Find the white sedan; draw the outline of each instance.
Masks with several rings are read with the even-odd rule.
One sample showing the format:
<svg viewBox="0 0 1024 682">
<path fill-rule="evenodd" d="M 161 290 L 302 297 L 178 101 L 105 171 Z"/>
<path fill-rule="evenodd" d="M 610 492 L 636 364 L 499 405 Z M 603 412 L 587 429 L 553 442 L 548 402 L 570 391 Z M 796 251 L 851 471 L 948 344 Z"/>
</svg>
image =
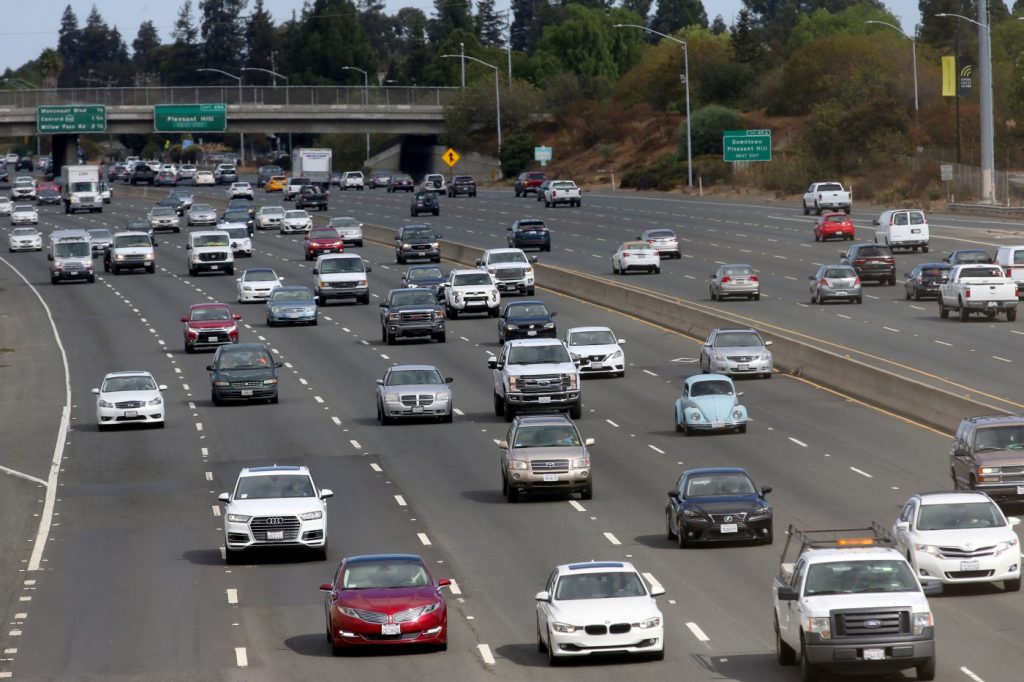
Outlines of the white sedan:
<svg viewBox="0 0 1024 682">
<path fill-rule="evenodd" d="M 246 269 L 237 281 L 237 299 L 239 303 L 246 303 L 264 301 L 268 299 L 273 290 L 283 285 L 283 278 L 279 277 L 273 269 L 261 267 Z"/>
<path fill-rule="evenodd" d="M 660 273 L 660 257 L 657 250 L 645 241 L 632 241 L 621 244 L 612 257 L 612 269 L 614 274 L 625 274 L 631 270 L 640 270 L 656 274 Z"/>
<path fill-rule="evenodd" d="M 19 204 L 14 206 L 11 216 L 11 225 L 38 225 L 38 213 L 34 205 L 26 204 Z"/>
<path fill-rule="evenodd" d="M 9 252 L 24 251 L 42 251 L 42 239 L 41 235 L 35 227 L 19 227 L 12 230 L 9 237 Z"/>
<path fill-rule="evenodd" d="M 625 339 L 617 338 L 610 328 L 598 326 L 576 327 L 568 329 L 565 334 L 563 340 L 574 362 L 578 361 L 581 374 L 610 374 L 621 377 L 625 375 L 625 359 L 621 344 L 625 344 Z"/>
<path fill-rule="evenodd" d="M 244 198 L 253 199 L 253 189 L 250 183 L 246 182 L 235 182 L 237 183 L 232 183 L 227 191 L 227 195 L 229 199 Z"/>
<path fill-rule="evenodd" d="M 11 199 L 7 196 L 0 196 L 0 215 L 10 215 L 13 209 L 14 204 Z"/>
<path fill-rule="evenodd" d="M 167 389 L 167 385 L 158 385 L 150 373 L 143 371 L 111 372 L 106 375 L 100 387 L 91 389 L 96 396 L 96 412 L 98 428 L 104 430 L 111 426 L 129 424 L 152 424 L 163 428 L 165 421 L 165 405 L 161 393 Z"/>
<path fill-rule="evenodd" d="M 312 218 L 305 210 L 299 209 L 294 210 L 289 210 L 285 212 L 280 228 L 280 234 L 293 233 L 305 233 L 310 231 L 312 227 Z"/>
<path fill-rule="evenodd" d="M 196 172 L 193 178 L 193 186 L 207 185 L 214 186 L 216 183 L 213 173 L 207 170 L 201 170 Z"/>
<path fill-rule="evenodd" d="M 566 658 L 587 656 L 591 654 L 644 654 L 661 661 L 664 656 L 664 618 L 654 598 L 666 592 L 660 584 L 654 584 L 649 588 L 635 568 L 628 562 L 606 562 L 585 562 L 558 566 L 552 574 L 544 590 L 535 595 L 538 650 L 547 653 L 549 662 L 553 666 Z"/>
</svg>

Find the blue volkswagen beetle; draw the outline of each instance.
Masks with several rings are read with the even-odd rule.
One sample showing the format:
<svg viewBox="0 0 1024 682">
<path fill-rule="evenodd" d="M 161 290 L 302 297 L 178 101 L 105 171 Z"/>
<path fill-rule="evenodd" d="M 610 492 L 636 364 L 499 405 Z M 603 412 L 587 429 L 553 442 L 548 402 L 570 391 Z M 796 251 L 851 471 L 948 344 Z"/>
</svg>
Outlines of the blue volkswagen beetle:
<svg viewBox="0 0 1024 682">
<path fill-rule="evenodd" d="M 674 412 L 675 430 L 689 435 L 694 431 L 733 430 L 746 433 L 747 409 L 738 403 L 738 397 L 743 393 L 737 393 L 731 377 L 719 374 L 701 374 L 688 377 L 684 382 L 682 394 L 675 402 Z"/>
</svg>

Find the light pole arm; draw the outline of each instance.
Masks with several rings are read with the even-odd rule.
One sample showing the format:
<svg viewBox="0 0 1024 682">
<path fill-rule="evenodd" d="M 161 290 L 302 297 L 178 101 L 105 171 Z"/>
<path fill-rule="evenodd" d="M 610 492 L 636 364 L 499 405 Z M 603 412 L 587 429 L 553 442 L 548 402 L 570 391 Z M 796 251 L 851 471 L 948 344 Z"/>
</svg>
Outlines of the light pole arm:
<svg viewBox="0 0 1024 682">
<path fill-rule="evenodd" d="M 937 13 L 933 16 L 939 17 L 952 18 L 956 18 L 976 25 L 984 29 L 988 29 L 989 25 L 982 23 L 978 21 L 962 15 L 951 13 Z"/>
</svg>

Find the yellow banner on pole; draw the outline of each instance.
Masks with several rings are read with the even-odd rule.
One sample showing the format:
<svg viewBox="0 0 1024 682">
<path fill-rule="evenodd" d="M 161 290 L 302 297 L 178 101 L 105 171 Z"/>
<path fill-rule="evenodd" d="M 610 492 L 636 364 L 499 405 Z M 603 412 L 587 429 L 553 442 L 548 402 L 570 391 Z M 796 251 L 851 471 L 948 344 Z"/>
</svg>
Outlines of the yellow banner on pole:
<svg viewBox="0 0 1024 682">
<path fill-rule="evenodd" d="M 941 56 L 942 78 L 942 96 L 947 97 L 955 97 L 957 94 L 957 79 L 956 58 L 953 56 Z"/>
</svg>

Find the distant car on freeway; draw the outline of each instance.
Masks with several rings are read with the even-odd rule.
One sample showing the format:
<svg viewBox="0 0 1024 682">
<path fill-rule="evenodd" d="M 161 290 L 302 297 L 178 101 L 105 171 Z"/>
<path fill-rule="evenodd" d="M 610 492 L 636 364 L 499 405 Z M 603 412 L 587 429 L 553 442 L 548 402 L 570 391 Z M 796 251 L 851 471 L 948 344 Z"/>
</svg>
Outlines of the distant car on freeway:
<svg viewBox="0 0 1024 682">
<path fill-rule="evenodd" d="M 314 261 L 320 254 L 339 253 L 344 253 L 344 243 L 336 229 L 329 227 L 317 227 L 311 229 L 306 235 L 303 242 L 305 261 Z"/>
<path fill-rule="evenodd" d="M 622 243 L 612 255 L 612 273 L 624 275 L 632 271 L 641 270 L 649 273 L 660 274 L 661 270 L 659 253 L 648 242 L 637 240 Z"/>
<path fill-rule="evenodd" d="M 757 331 L 751 328 L 714 328 L 709 334 L 701 348 L 699 364 L 702 373 L 718 373 L 730 375 L 741 375 L 750 374 L 770 379 L 772 375 L 773 361 L 769 348 L 773 342 L 763 340 Z"/>
<path fill-rule="evenodd" d="M 217 211 L 209 204 L 193 204 L 187 213 L 187 226 L 204 225 L 215 225 L 218 220 Z"/>
<path fill-rule="evenodd" d="M 239 331 L 237 322 L 241 320 L 241 316 L 232 312 L 227 304 L 214 302 L 191 305 L 185 315 L 181 317 L 183 328 L 184 346 L 187 353 L 192 353 L 199 349 L 212 348 L 227 344 L 237 344 L 239 340 Z"/>
<path fill-rule="evenodd" d="M 454 198 L 463 194 L 472 197 L 477 197 L 477 188 L 475 179 L 470 175 L 454 175 L 448 184 L 447 189 L 447 194 L 449 198 Z"/>
<path fill-rule="evenodd" d="M 549 310 L 546 304 L 539 300 L 525 300 L 508 302 L 501 313 L 498 323 L 498 344 L 503 346 L 506 340 L 532 338 L 557 338 L 557 327 L 554 319 L 557 313 Z"/>
<path fill-rule="evenodd" d="M 283 285 L 283 281 L 272 268 L 258 267 L 246 269 L 237 280 L 237 300 L 240 304 L 266 300 L 272 291 Z"/>
<path fill-rule="evenodd" d="M 377 380 L 376 393 L 377 420 L 384 425 L 389 425 L 397 419 L 408 418 L 434 418 L 442 422 L 451 423 L 453 419 L 454 400 L 450 385 L 454 379 L 444 376 L 436 367 L 429 365 L 396 365 L 387 369 L 383 377 Z"/>
<path fill-rule="evenodd" d="M 410 216 L 417 217 L 422 213 L 431 213 L 436 216 L 440 214 L 440 205 L 436 193 L 432 191 L 420 191 L 413 195 L 410 206 Z"/>
<path fill-rule="evenodd" d="M 516 198 L 523 197 L 532 192 L 537 195 L 541 196 L 538 192 L 540 186 L 547 178 L 546 173 L 541 171 L 528 171 L 520 174 L 516 179 L 514 189 Z"/>
<path fill-rule="evenodd" d="M 328 226 L 336 230 L 344 243 L 359 247 L 363 247 L 363 223 L 350 216 L 337 216 L 329 219 Z"/>
<path fill-rule="evenodd" d="M 392 193 L 400 190 L 410 192 L 414 192 L 415 184 L 412 177 L 407 174 L 400 173 L 391 175 L 387 187 L 387 191 Z"/>
<path fill-rule="evenodd" d="M 674 231 L 670 229 L 661 228 L 645 230 L 637 239 L 648 242 L 658 253 L 660 258 L 665 259 L 673 258 L 677 259 L 681 258 L 678 237 Z"/>
<path fill-rule="evenodd" d="M 939 287 L 943 279 L 947 277 L 952 266 L 948 263 L 922 263 L 915 266 L 913 270 L 905 275 L 905 300 L 920 300 L 924 297 L 937 297 L 939 293 Z"/>
<path fill-rule="evenodd" d="M 688 436 L 697 431 L 714 431 L 729 430 L 745 434 L 747 426 L 747 412 L 745 407 L 739 404 L 738 397 L 743 393 L 738 393 L 731 378 L 720 374 L 701 374 L 688 377 L 683 383 L 682 393 L 675 403 L 675 430 Z"/>
<path fill-rule="evenodd" d="M 842 240 L 855 240 L 855 228 L 852 218 L 844 212 L 829 212 L 821 215 L 816 221 L 813 231 L 815 241 L 825 242 L 829 239 L 838 238 Z"/>
<path fill-rule="evenodd" d="M 583 501 L 593 498 L 593 474 L 589 446 L 596 444 L 593 438 L 583 439 L 571 418 L 563 413 L 538 415 L 521 415 L 514 418 L 505 439 L 496 444 L 500 452 L 501 490 L 509 503 L 517 503 L 522 492 L 532 494 L 559 493 L 579 493 Z"/>
<path fill-rule="evenodd" d="M 610 328 L 601 326 L 571 327 L 565 333 L 563 340 L 574 362 L 578 362 L 581 375 L 608 374 L 621 377 L 625 376 L 626 366 L 624 352 L 621 346 L 626 339 L 618 338 Z"/>
<path fill-rule="evenodd" d="M 942 260 L 951 266 L 962 264 L 991 264 L 995 262 L 991 254 L 983 249 L 963 249 L 959 250 L 955 250 L 947 254 Z"/>
<path fill-rule="evenodd" d="M 270 293 L 266 303 L 266 322 L 268 327 L 301 324 L 316 326 L 318 322 L 317 300 L 313 293 L 308 287 L 299 285 L 283 285 L 273 289 Z"/>
<path fill-rule="evenodd" d="M 392 174 L 390 172 L 382 171 L 374 171 L 371 175 L 368 185 L 370 189 L 381 188 L 389 188 Z"/>
<path fill-rule="evenodd" d="M 217 350 L 212 363 L 206 367 L 210 374 L 211 390 L 211 401 L 216 407 L 227 401 L 246 401 L 265 400 L 272 404 L 278 403 L 279 397 L 277 369 L 283 366 L 282 362 L 275 361 L 270 349 L 263 343 L 242 343 L 222 346 Z"/>
<path fill-rule="evenodd" d="M 862 287 L 861 281 L 855 270 L 851 266 L 843 264 L 820 266 L 815 275 L 809 276 L 810 284 L 810 298 L 812 303 L 820 305 L 830 300 L 841 300 L 859 304 L 863 302 Z"/>
<path fill-rule="evenodd" d="M 711 300 L 723 300 L 728 297 L 744 297 L 750 300 L 760 301 L 760 277 L 749 264 L 728 264 L 720 266 L 710 277 L 709 292 Z"/>
<path fill-rule="evenodd" d="M 551 251 L 551 233 L 543 220 L 536 218 L 522 218 L 517 220 L 508 228 L 507 241 L 509 247 L 522 249 L 531 248 L 536 248 L 542 251 Z"/>
<path fill-rule="evenodd" d="M 402 276 L 402 286 L 408 288 L 414 288 L 425 289 L 434 294 L 437 298 L 442 299 L 443 285 L 447 279 L 441 268 L 436 265 L 415 265 L 408 268 Z"/>
<path fill-rule="evenodd" d="M 17 227 L 12 229 L 9 235 L 9 252 L 26 251 L 42 251 L 42 237 L 38 230 L 34 227 Z"/>
<path fill-rule="evenodd" d="M 765 485 L 758 489 L 746 469 L 734 467 L 708 467 L 685 471 L 669 493 L 665 509 L 666 535 L 669 540 L 675 540 L 681 549 L 697 543 L 751 541 L 761 544 L 773 544 L 773 509 L 766 499 L 772 488 Z"/>
<path fill-rule="evenodd" d="M 840 262 L 851 265 L 856 270 L 862 281 L 874 280 L 883 285 L 887 284 L 891 286 L 896 284 L 895 259 L 889 247 L 885 245 L 872 243 L 853 244 L 846 252 L 840 252 Z"/>
<path fill-rule="evenodd" d="M 158 385 L 150 372 L 140 371 L 122 371 L 108 373 L 99 387 L 91 390 L 96 396 L 96 414 L 98 429 L 104 430 L 112 426 L 131 424 L 149 424 L 159 427 L 164 427 L 166 416 L 166 405 L 161 393 L 167 389 L 167 385 Z"/>
</svg>

